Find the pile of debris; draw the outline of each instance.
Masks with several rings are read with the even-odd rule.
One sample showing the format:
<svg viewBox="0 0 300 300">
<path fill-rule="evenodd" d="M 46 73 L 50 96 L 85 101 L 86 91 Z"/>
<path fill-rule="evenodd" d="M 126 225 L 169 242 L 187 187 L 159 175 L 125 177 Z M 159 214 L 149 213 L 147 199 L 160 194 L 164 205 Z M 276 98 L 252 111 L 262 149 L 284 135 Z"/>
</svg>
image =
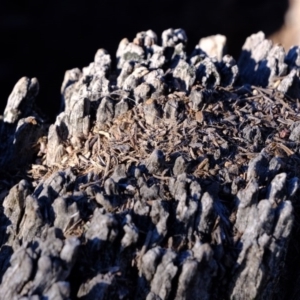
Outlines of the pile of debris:
<svg viewBox="0 0 300 300">
<path fill-rule="evenodd" d="M 117 70 L 111 70 L 111 56 L 103 48 L 97 51 L 94 61 L 86 68 L 67 71 L 62 86 L 62 108 L 54 124 L 50 125 L 37 111 L 34 104 L 39 88 L 37 79 L 21 78 L 8 99 L 1 125 L 0 163 L 1 167 L 0 256 L 1 299 L 108 299 L 270 299 L 276 295 L 282 299 L 289 293 L 282 289 L 282 277 L 290 271 L 285 263 L 290 241 L 297 229 L 300 168 L 300 128 L 299 97 L 300 47 L 294 47 L 286 54 L 282 47 L 266 40 L 263 33 L 254 34 L 246 40 L 238 62 L 225 53 L 226 37 L 219 35 L 201 39 L 190 56 L 185 53 L 186 33 L 181 29 L 163 31 L 161 47 L 157 43 L 157 35 L 152 31 L 138 33 L 133 42 L 122 40 L 117 51 Z"/>
</svg>

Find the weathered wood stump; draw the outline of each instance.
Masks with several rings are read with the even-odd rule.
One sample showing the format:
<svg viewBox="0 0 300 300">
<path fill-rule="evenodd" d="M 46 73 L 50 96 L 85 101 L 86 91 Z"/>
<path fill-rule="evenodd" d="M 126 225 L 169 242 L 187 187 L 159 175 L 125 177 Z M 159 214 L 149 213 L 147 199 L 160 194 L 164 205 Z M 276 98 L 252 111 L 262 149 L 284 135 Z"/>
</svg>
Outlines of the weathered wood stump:
<svg viewBox="0 0 300 300">
<path fill-rule="evenodd" d="M 294 47 L 286 55 L 283 48 L 268 41 L 261 32 L 248 38 L 238 62 L 224 53 L 226 38 L 219 36 L 202 39 L 190 56 L 184 52 L 187 36 L 182 29 L 169 29 L 162 33 L 162 46 L 157 45 L 157 35 L 152 31 L 138 33 L 133 42 L 123 39 L 117 52 L 117 70 L 111 70 L 111 57 L 103 48 L 97 51 L 94 61 L 86 68 L 67 71 L 62 86 L 62 109 L 54 124 L 48 124 L 45 118 L 35 113 L 34 100 L 38 92 L 37 79 L 21 78 L 8 100 L 1 125 L 0 164 L 1 168 L 0 255 L 0 299 L 270 299 L 291 297 L 292 290 L 284 290 L 285 278 L 296 283 L 297 277 L 288 264 L 294 254 L 299 224 L 295 220 L 299 215 L 300 129 L 299 98 L 299 47 Z"/>
</svg>

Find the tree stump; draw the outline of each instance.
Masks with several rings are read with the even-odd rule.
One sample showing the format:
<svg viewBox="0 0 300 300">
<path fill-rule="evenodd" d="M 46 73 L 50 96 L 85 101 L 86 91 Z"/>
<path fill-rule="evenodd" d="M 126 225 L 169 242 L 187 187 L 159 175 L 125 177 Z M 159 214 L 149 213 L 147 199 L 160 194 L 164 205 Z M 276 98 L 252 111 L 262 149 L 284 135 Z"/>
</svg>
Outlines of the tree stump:
<svg viewBox="0 0 300 300">
<path fill-rule="evenodd" d="M 97 51 L 94 61 L 87 68 L 67 70 L 62 86 L 61 111 L 53 125 L 49 124 L 46 117 L 38 114 L 34 104 L 38 89 L 37 79 L 21 78 L 9 98 L 1 123 L 0 164 L 1 168 L 0 253 L 0 299 L 274 299 L 291 299 L 297 289 L 284 289 L 285 283 L 296 284 L 298 274 L 290 265 L 299 244 L 297 216 L 299 217 L 300 124 L 299 103 L 299 47 L 294 47 L 286 54 L 283 48 L 265 39 L 262 31 L 247 38 L 238 62 L 225 53 L 226 38 L 220 35 L 202 39 L 190 55 L 185 52 L 187 37 L 183 29 L 169 29 L 162 33 L 162 45 L 157 44 L 157 35 L 152 31 L 138 33 L 133 42 L 122 40 L 117 51 L 117 69 L 112 69 L 110 56 L 103 48 Z"/>
</svg>

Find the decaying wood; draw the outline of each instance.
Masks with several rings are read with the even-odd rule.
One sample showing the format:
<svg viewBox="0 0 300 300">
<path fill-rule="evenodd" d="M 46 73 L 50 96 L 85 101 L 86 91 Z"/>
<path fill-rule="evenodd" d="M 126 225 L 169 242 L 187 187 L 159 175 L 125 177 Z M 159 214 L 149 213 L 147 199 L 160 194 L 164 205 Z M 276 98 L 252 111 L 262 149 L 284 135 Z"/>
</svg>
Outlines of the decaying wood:
<svg viewBox="0 0 300 300">
<path fill-rule="evenodd" d="M 110 55 L 103 48 L 97 51 L 94 61 L 86 68 L 67 71 L 62 86 L 62 109 L 54 124 L 48 124 L 35 112 L 33 104 L 38 85 L 36 79 L 22 78 L 15 87 L 8 101 L 1 124 L 1 204 L 0 299 L 8 299 L 154 299 L 273 299 L 279 295 L 283 298 L 287 296 L 279 283 L 283 276 L 289 276 L 285 262 L 289 254 L 289 243 L 297 226 L 299 190 L 299 143 L 300 137 L 298 48 L 294 48 L 286 55 L 283 48 L 265 39 L 262 32 L 247 38 L 239 62 L 224 53 L 226 38 L 221 36 L 202 39 L 189 57 L 184 50 L 187 38 L 183 29 L 169 29 L 162 33 L 162 46 L 157 45 L 157 35 L 152 31 L 140 32 L 133 41 L 122 40 L 117 51 L 117 71 L 112 71 Z"/>
</svg>

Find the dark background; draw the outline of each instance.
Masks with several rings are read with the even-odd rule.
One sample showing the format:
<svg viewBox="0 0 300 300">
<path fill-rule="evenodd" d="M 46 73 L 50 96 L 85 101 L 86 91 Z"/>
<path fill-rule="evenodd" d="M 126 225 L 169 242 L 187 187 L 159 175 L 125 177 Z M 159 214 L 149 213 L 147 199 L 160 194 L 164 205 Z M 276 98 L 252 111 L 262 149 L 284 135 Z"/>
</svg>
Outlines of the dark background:
<svg viewBox="0 0 300 300">
<path fill-rule="evenodd" d="M 285 13 L 288 7 L 288 0 L 254 0 L 250 1 L 240 0 L 187 0 L 183 1 L 165 0 L 153 0 L 149 1 L 133 0 L 104 0 L 100 1 L 90 0 L 81 1 L 77 0 L 27 1 L 0 0 L 0 35 L 1 39 L 0 54 L 0 109 L 3 110 L 9 95 L 14 85 L 21 76 L 38 77 L 40 84 L 40 93 L 38 99 L 38 104 L 48 115 L 54 115 L 58 110 L 60 98 L 59 93 L 65 70 L 77 67 L 81 68 L 91 62 L 98 48 L 106 48 L 114 59 L 119 41 L 125 37 L 132 39 L 136 33 L 143 30 L 152 29 L 160 36 L 162 31 L 171 27 L 185 29 L 189 38 L 188 51 L 192 50 L 201 37 L 219 33 L 227 35 L 228 41 L 228 52 L 237 58 L 241 47 L 247 36 L 258 31 L 263 30 L 268 35 L 279 29 L 283 23 Z"/>
</svg>

